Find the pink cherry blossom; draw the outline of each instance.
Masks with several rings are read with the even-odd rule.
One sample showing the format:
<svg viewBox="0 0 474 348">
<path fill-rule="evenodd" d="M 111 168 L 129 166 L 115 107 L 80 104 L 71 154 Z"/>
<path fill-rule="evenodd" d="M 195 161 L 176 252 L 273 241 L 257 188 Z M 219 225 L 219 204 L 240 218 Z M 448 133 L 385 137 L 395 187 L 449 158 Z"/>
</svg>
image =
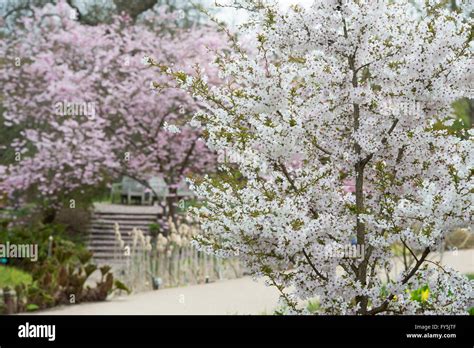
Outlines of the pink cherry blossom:
<svg viewBox="0 0 474 348">
<path fill-rule="evenodd" d="M 23 27 L 0 43 L 0 49 L 4 54 L 7 62 L 0 67 L 0 83 L 3 87 L 6 128 L 9 124 L 22 127 L 21 137 L 10 145 L 23 153 L 20 160 L 2 169 L 0 189 L 10 194 L 36 188 L 40 197 L 52 201 L 62 192 L 66 194 L 84 186 L 92 187 L 127 175 L 143 182 L 153 176 L 162 176 L 168 184 L 175 184 L 191 173 L 201 173 L 214 168 L 215 156 L 199 139 L 201 135 L 200 130 L 186 125 L 186 120 L 201 107 L 199 102 L 179 89 L 166 89 L 161 92 L 148 89 L 151 81 L 163 84 L 174 83 L 168 77 L 155 81 L 155 69 L 142 65 L 142 57 L 149 56 L 156 62 L 170 64 L 189 72 L 193 63 L 205 67 L 211 82 L 217 81 L 215 70 L 209 64 L 212 60 L 210 51 L 224 46 L 221 37 L 211 26 L 201 26 L 186 30 L 178 28 L 163 9 L 147 14 L 146 20 L 133 25 L 126 17 L 119 16 L 109 25 L 86 26 L 70 19 L 70 8 L 64 0 L 55 5 L 49 4 L 36 10 L 33 17 L 23 19 Z M 164 122 L 180 128 L 180 133 L 168 133 L 163 126 Z"/>
</svg>

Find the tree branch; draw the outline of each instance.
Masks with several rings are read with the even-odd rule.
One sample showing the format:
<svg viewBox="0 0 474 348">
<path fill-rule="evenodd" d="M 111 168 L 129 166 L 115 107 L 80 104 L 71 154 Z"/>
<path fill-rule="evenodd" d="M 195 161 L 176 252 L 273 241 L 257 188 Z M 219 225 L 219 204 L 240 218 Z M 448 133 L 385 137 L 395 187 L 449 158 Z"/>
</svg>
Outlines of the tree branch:
<svg viewBox="0 0 474 348">
<path fill-rule="evenodd" d="M 312 262 L 309 256 L 304 249 L 302 251 L 308 263 L 317 275 L 322 279 L 326 281 L 328 280 L 328 278 L 322 274 L 322 273 L 318 271 Z"/>
<path fill-rule="evenodd" d="M 423 263 L 430 252 L 430 250 L 428 246 L 424 251 L 411 271 L 403 279 L 401 283 L 403 285 L 407 283 L 415 274 Z M 373 309 L 367 312 L 368 315 L 374 315 L 388 310 L 388 306 L 395 296 L 395 294 L 391 294 L 380 306 Z"/>
</svg>

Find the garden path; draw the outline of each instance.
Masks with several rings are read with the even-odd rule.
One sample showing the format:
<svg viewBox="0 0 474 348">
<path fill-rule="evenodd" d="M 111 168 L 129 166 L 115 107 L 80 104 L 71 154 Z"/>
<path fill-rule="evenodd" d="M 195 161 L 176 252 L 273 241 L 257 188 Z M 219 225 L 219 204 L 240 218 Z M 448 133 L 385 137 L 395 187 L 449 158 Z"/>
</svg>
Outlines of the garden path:
<svg viewBox="0 0 474 348">
<path fill-rule="evenodd" d="M 192 315 L 201 314 L 205 315 L 220 314 L 257 314 L 272 313 L 277 304 L 278 298 L 278 290 L 267 287 L 261 282 L 255 282 L 249 277 L 243 278 L 177 288 L 170 288 L 118 297 L 106 302 L 89 303 L 71 306 L 64 306 L 36 313 L 46 315 L 151 315 Z"/>
<path fill-rule="evenodd" d="M 177 288 L 170 288 L 118 297 L 106 302 L 92 303 L 60 307 L 36 313 L 46 315 L 92 315 L 96 314 L 105 315 L 130 315 L 134 314 L 153 315 L 175 314 L 192 315 L 201 314 L 205 315 L 218 314 L 224 315 L 229 314 L 271 314 L 278 307 L 278 291 L 270 287 L 266 287 L 262 281 L 255 282 L 249 277 Z M 442 264 L 452 267 L 463 273 L 474 273 L 474 249 L 445 252 L 442 259 Z M 399 262 L 397 267 L 401 266 Z"/>
</svg>

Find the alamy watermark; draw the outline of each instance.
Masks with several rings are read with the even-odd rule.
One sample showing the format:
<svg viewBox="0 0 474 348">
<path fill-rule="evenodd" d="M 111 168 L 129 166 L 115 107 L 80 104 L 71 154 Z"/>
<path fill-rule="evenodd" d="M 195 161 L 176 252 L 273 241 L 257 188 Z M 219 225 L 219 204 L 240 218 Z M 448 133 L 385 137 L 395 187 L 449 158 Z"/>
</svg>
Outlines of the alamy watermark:
<svg viewBox="0 0 474 348">
<path fill-rule="evenodd" d="M 418 101 L 396 100 L 388 98 L 388 99 L 381 101 L 380 108 L 385 112 L 393 115 L 397 117 L 404 116 L 411 116 L 422 115 L 424 111 L 423 112 L 424 103 Z"/>
<path fill-rule="evenodd" d="M 243 157 L 238 153 L 233 151 L 223 149 L 219 149 L 217 155 L 217 161 L 218 163 L 237 164 L 241 162 L 242 162 Z"/>
<path fill-rule="evenodd" d="M 345 258 L 358 259 L 362 260 L 365 255 L 365 249 L 364 245 L 356 244 L 343 244 L 345 245 L 337 244 L 329 244 L 324 247 L 324 252 L 325 258 Z"/>
<path fill-rule="evenodd" d="M 18 330 L 18 338 L 46 338 L 50 341 L 55 341 L 56 333 L 56 325 L 43 325 L 31 324 L 27 321 L 24 325 L 19 325 Z"/>
<path fill-rule="evenodd" d="M 53 107 L 56 115 L 61 116 L 84 116 L 91 120 L 95 119 L 96 113 L 96 102 L 84 102 L 62 101 L 58 102 L 54 103 Z"/>
<path fill-rule="evenodd" d="M 5 259 L 14 258 L 20 258 L 29 259 L 35 263 L 38 259 L 38 244 L 11 244 L 9 241 L 4 244 L 0 244 L 0 258 L 7 258 Z"/>
</svg>

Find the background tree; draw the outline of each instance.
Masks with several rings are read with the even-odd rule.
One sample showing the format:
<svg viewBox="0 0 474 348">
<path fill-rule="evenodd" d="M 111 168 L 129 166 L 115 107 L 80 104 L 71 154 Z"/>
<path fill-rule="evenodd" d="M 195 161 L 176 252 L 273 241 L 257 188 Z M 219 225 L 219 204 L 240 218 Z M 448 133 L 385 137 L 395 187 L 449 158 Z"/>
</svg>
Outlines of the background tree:
<svg viewBox="0 0 474 348">
<path fill-rule="evenodd" d="M 186 125 L 176 134 L 170 125 L 184 124 L 189 114 L 199 109 L 201 105 L 177 88 L 158 95 L 151 86 L 154 71 L 142 63 L 145 55 L 182 67 L 198 63 L 206 66 L 209 62 L 208 49 L 220 48 L 222 41 L 214 29 L 206 26 L 184 29 L 175 24 L 176 13 L 169 13 L 162 9 L 149 13 L 145 22 L 133 24 L 128 17 L 115 17 L 113 23 L 94 26 L 84 25 L 69 16 L 75 11 L 64 2 L 54 5 L 49 4 L 35 11 L 34 17 L 23 17 L 22 28 L 1 44 L 6 59 L 0 70 L 0 80 L 4 88 L 4 127 L 21 129 L 20 136 L 4 147 L 17 158 L 0 168 L 2 178 L 1 189 L 12 195 L 30 191 L 32 195 L 53 205 L 72 199 L 80 200 L 81 193 L 108 183 L 125 174 L 148 186 L 147 178 L 161 175 L 169 186 L 176 186 L 189 172 L 198 173 L 213 168 L 214 156 L 199 139 L 201 131 Z"/>
</svg>

